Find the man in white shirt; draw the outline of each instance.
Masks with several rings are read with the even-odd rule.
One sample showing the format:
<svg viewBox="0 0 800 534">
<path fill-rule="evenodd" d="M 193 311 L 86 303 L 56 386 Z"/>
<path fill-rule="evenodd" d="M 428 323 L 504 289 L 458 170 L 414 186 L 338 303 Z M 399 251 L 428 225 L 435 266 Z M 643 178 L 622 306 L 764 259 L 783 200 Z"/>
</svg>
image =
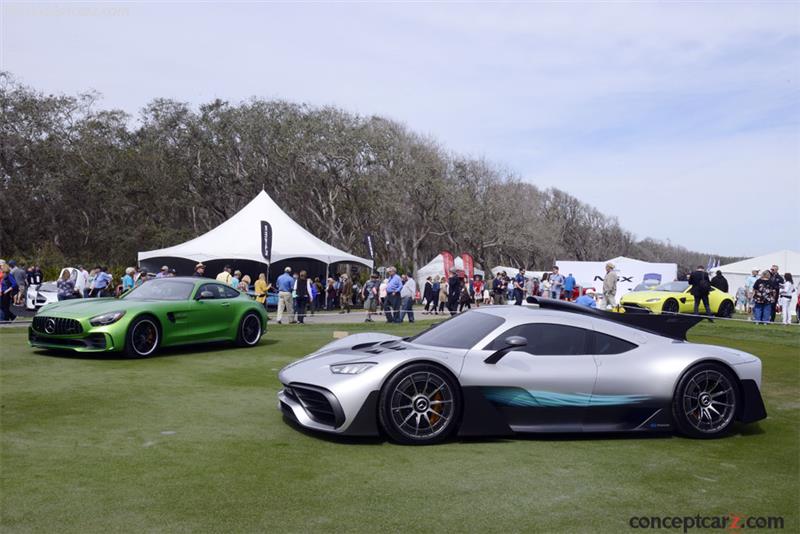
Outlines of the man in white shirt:
<svg viewBox="0 0 800 534">
<path fill-rule="evenodd" d="M 78 266 L 78 271 L 75 283 L 75 289 L 81 297 L 86 297 L 86 293 L 88 288 L 88 271 L 84 268 L 82 266 Z"/>
<path fill-rule="evenodd" d="M 409 323 L 413 323 L 415 319 L 413 309 L 413 305 L 417 289 L 416 281 L 405 274 L 402 276 L 403 286 L 400 292 L 401 301 L 400 310 L 400 317 L 398 322 L 402 323 L 404 316 L 407 315 Z"/>
</svg>

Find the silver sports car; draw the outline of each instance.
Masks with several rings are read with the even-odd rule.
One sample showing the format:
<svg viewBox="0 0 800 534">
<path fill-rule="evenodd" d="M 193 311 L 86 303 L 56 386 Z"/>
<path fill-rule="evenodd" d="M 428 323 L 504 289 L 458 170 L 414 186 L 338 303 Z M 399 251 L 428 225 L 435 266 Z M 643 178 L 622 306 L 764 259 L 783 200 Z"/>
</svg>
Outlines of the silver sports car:
<svg viewBox="0 0 800 534">
<path fill-rule="evenodd" d="M 361 333 L 337 340 L 280 371 L 279 407 L 287 418 L 305 428 L 342 435 L 378 435 L 383 432 L 398 443 L 431 444 L 453 436 L 493 436 L 527 432 L 677 431 L 690 437 L 709 438 L 725 435 L 735 421 L 749 423 L 767 417 L 761 396 L 761 361 L 756 356 L 733 349 L 686 342 L 685 333 L 699 321 L 699 317 L 612 313 L 539 298 L 535 306 L 497 306 L 473 310 L 438 324 L 413 337 L 404 339 L 386 334 Z"/>
</svg>

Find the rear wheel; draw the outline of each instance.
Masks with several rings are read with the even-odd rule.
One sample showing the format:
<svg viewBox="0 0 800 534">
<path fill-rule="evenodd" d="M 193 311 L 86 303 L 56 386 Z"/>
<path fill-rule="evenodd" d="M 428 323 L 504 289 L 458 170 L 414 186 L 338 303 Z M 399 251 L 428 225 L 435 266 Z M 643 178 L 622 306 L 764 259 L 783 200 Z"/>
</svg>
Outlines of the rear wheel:
<svg viewBox="0 0 800 534">
<path fill-rule="evenodd" d="M 662 313 L 666 313 L 675 314 L 679 312 L 679 305 L 677 300 L 673 299 L 669 299 L 663 303 L 662 308 Z"/>
<path fill-rule="evenodd" d="M 135 358 L 142 358 L 150 356 L 155 353 L 160 342 L 160 330 L 156 320 L 149 316 L 145 316 L 134 319 L 130 325 L 126 334 L 125 351 L 127 356 Z"/>
<path fill-rule="evenodd" d="M 242 319 L 238 328 L 236 341 L 237 345 L 244 347 L 249 347 L 257 345 L 260 340 L 262 333 L 262 328 L 261 319 L 258 314 L 249 311 Z"/>
<path fill-rule="evenodd" d="M 734 310 L 734 306 L 731 300 L 724 300 L 720 305 L 717 314 L 718 317 L 727 318 L 732 317 Z"/>
<path fill-rule="evenodd" d="M 734 420 L 739 401 L 738 383 L 729 370 L 718 364 L 708 363 L 698 365 L 686 372 L 679 382 L 673 401 L 673 417 L 680 432 L 688 436 L 698 438 L 717 438 L 728 432 Z"/>
<path fill-rule="evenodd" d="M 438 443 L 448 438 L 456 430 L 460 416 L 461 404 L 461 395 L 459 387 L 455 379 L 440 367 L 430 364 L 414 364 L 399 370 L 393 374 L 382 389 L 379 404 L 379 419 L 382 427 L 393 441 L 405 444 L 429 444 Z"/>
</svg>

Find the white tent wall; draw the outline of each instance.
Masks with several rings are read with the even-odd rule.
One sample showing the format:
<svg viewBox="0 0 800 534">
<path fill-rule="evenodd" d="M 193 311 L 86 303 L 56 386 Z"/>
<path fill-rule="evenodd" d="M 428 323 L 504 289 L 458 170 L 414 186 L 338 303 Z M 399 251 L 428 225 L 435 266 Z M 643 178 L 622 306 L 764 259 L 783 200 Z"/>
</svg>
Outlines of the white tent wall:
<svg viewBox="0 0 800 534">
<path fill-rule="evenodd" d="M 496 276 L 499 272 L 505 272 L 507 276 L 512 278 L 518 274 L 519 268 L 510 267 L 502 266 L 496 266 L 491 269 L 492 276 Z M 526 270 L 525 275 L 526 279 L 538 278 L 541 279 L 543 275 L 546 271 L 532 271 Z"/>
<path fill-rule="evenodd" d="M 782 250 L 768 254 L 717 267 L 712 269 L 711 276 L 717 271 L 721 271 L 724 277 L 728 280 L 730 294 L 735 295 L 739 287 L 744 287 L 747 278 L 754 269 L 760 272 L 767 270 L 773 265 L 778 265 L 780 274 L 792 273 L 796 287 L 798 286 L 800 271 L 800 252 L 789 250 Z M 790 305 L 793 315 L 795 315 L 798 294 L 796 291 Z"/>
<path fill-rule="evenodd" d="M 164 262 L 169 259 L 181 267 L 198 262 L 220 262 L 226 260 L 267 264 L 261 253 L 261 221 L 266 221 L 272 226 L 272 251 L 271 258 L 273 265 L 288 259 L 307 259 L 327 265 L 338 263 L 360 264 L 372 268 L 374 262 L 342 251 L 320 240 L 297 223 L 278 206 L 266 192 L 262 191 L 250 202 L 230 218 L 210 231 L 184 243 L 162 249 L 140 252 L 138 258 L 140 265 Z"/>
<path fill-rule="evenodd" d="M 646 274 L 659 275 L 661 284 L 675 280 L 677 276 L 677 263 L 652 263 L 624 257 L 618 257 L 610 260 L 590 262 L 584 261 L 568 261 L 560 260 L 555 263 L 559 268 L 560 274 L 566 276 L 571 273 L 578 284 L 584 287 L 592 287 L 601 292 L 606 272 L 605 267 L 608 262 L 613 263 L 618 277 L 617 291 L 616 295 L 618 299 L 631 290 L 637 285 L 642 283 Z"/>
<path fill-rule="evenodd" d="M 421 292 L 428 276 L 434 278 L 437 276 L 442 277 L 445 275 L 444 270 L 444 263 L 442 255 L 440 253 L 428 263 L 422 267 L 419 268 L 416 273 L 416 281 Z M 462 257 L 458 256 L 454 258 L 454 265 L 456 269 L 464 269 Z M 474 268 L 474 274 L 484 276 L 484 271 L 476 268 Z"/>
</svg>

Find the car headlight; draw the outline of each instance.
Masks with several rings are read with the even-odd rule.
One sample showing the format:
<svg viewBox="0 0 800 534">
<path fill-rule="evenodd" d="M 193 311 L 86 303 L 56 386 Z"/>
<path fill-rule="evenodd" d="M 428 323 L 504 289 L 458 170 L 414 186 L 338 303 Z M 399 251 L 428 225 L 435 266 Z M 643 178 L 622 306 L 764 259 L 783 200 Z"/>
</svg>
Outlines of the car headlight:
<svg viewBox="0 0 800 534">
<path fill-rule="evenodd" d="M 649 303 L 660 302 L 658 301 L 663 300 L 660 298 L 650 298 L 652 299 L 647 299 L 646 302 Z"/>
<path fill-rule="evenodd" d="M 112 324 L 117 321 L 125 315 L 125 311 L 116 311 L 96 316 L 91 318 L 89 322 L 93 326 L 103 326 L 107 325 Z"/>
<path fill-rule="evenodd" d="M 331 372 L 335 374 L 348 374 L 352 375 L 359 374 L 365 371 L 377 363 L 371 362 L 360 362 L 358 363 L 352 363 L 331 365 L 330 368 Z"/>
</svg>

